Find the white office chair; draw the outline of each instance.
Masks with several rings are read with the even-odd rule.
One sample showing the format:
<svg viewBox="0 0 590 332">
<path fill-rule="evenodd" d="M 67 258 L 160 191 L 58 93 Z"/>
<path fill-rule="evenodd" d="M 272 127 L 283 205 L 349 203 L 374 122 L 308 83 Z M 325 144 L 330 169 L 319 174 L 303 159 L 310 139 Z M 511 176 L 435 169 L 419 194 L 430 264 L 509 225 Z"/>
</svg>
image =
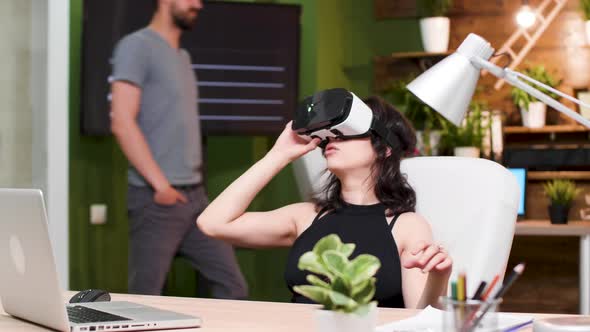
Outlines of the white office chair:
<svg viewBox="0 0 590 332">
<path fill-rule="evenodd" d="M 417 199 L 416 211 L 430 222 L 435 240 L 441 243 L 449 251 L 454 263 L 451 280 L 455 279 L 458 273 L 464 270 L 467 274 L 467 290 L 469 296 L 475 292 L 481 280 L 490 282 L 496 274 L 500 274 L 500 285 L 506 269 L 515 229 L 520 190 L 515 178 L 507 169 L 496 163 L 485 159 L 452 157 L 417 157 L 402 161 L 402 172 L 407 174 L 408 181 L 416 191 Z"/>
<path fill-rule="evenodd" d="M 401 167 L 417 195 L 417 212 L 426 218 L 432 226 L 434 238 L 447 249 L 454 261 L 452 281 L 462 269 L 467 273 L 467 290 L 470 295 L 474 293 L 482 279 L 490 283 L 496 274 L 500 275 L 500 285 L 505 273 L 515 229 L 520 192 L 516 179 L 511 173 L 499 164 L 485 159 L 452 157 L 416 157 L 402 161 Z M 307 197 L 309 193 L 320 189 L 325 180 L 321 173 L 326 167 L 326 162 L 317 149 L 296 161 L 294 168 L 299 188 L 303 197 Z"/>
</svg>

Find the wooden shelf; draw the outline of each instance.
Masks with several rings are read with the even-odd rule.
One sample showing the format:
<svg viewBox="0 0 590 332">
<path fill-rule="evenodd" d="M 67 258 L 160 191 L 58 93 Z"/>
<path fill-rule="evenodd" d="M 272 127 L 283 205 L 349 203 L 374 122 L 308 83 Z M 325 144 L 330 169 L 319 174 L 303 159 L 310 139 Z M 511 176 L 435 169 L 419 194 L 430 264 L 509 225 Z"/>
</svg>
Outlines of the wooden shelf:
<svg viewBox="0 0 590 332">
<path fill-rule="evenodd" d="M 436 57 L 440 57 L 447 56 L 453 53 L 455 51 L 448 51 L 446 52 L 438 52 L 434 53 L 424 52 L 401 52 L 393 53 L 389 55 L 385 56 L 378 56 L 375 58 L 376 60 L 395 59 L 414 59 L 421 58 Z"/>
<path fill-rule="evenodd" d="M 539 128 L 531 128 L 520 126 L 507 126 L 503 128 L 505 134 L 516 134 L 539 133 L 564 133 L 583 132 L 590 131 L 590 129 L 580 125 L 552 125 Z"/>
<path fill-rule="evenodd" d="M 569 221 L 568 224 L 561 225 L 551 224 L 549 220 L 523 220 L 516 223 L 515 235 L 534 236 L 581 236 L 590 234 L 590 221 Z"/>
<path fill-rule="evenodd" d="M 546 180 L 559 179 L 580 180 L 590 180 L 590 171 L 529 171 L 527 174 L 527 180 Z"/>
<path fill-rule="evenodd" d="M 389 55 L 379 56 L 374 56 L 374 62 L 378 64 L 389 64 L 398 62 L 402 61 L 414 63 L 422 67 L 426 66 L 429 67 L 433 64 L 441 60 L 447 56 L 453 53 L 455 51 L 450 51 L 446 52 L 437 53 L 419 52 L 407 52 L 393 53 Z"/>
</svg>

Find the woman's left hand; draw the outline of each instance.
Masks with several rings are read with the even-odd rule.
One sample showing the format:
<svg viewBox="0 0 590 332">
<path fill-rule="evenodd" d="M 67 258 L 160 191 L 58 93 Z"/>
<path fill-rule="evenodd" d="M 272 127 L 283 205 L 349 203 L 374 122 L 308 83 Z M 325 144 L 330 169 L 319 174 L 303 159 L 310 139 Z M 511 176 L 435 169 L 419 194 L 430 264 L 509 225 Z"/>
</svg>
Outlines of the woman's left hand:
<svg viewBox="0 0 590 332">
<path fill-rule="evenodd" d="M 419 241 L 414 245 L 403 252 L 400 258 L 403 267 L 408 269 L 417 268 L 421 269 L 423 273 L 435 272 L 444 275 L 450 274 L 452 267 L 452 259 L 441 245 L 423 241 Z"/>
</svg>

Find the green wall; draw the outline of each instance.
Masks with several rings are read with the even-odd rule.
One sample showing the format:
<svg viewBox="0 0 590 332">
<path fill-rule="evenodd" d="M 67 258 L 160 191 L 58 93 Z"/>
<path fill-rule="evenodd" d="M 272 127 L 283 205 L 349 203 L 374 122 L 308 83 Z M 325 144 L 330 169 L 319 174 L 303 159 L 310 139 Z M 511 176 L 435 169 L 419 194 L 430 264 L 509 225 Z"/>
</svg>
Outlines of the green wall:
<svg viewBox="0 0 590 332">
<path fill-rule="evenodd" d="M 81 136 L 79 125 L 81 49 L 82 0 L 70 0 L 71 11 L 70 92 L 70 289 L 101 288 L 114 292 L 126 292 L 127 265 L 126 162 L 113 137 L 97 138 Z M 372 69 L 371 60 L 374 55 L 385 54 L 395 51 L 420 50 L 417 22 L 410 20 L 374 22 L 372 0 L 284 0 L 277 3 L 301 4 L 303 8 L 300 74 L 300 96 L 310 95 L 315 90 L 337 86 L 351 89 L 361 97 L 371 92 Z M 269 150 L 273 142 L 272 137 L 225 136 L 227 137 L 207 137 L 207 183 L 210 199 L 214 198 L 229 184 Z M 284 284 L 283 275 L 287 249 L 261 250 L 236 249 L 239 261 L 250 287 L 251 299 L 285 301 L 289 300 L 289 294 Z M 287 167 L 260 193 L 249 210 L 269 210 L 300 200 L 291 168 Z M 187 296 L 206 295 L 196 285 L 195 276 L 186 262 L 177 260 L 169 277 L 166 294 Z M 89 225 L 89 206 L 94 203 L 108 204 L 108 221 L 106 225 L 95 226 Z"/>
</svg>

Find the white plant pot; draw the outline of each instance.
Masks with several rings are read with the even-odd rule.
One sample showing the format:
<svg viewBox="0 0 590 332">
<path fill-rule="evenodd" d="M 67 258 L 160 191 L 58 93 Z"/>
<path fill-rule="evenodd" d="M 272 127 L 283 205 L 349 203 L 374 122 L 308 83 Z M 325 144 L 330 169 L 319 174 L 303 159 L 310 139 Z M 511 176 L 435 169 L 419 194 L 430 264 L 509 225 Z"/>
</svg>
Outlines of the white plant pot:
<svg viewBox="0 0 590 332">
<path fill-rule="evenodd" d="M 586 21 L 585 24 L 586 39 L 588 44 L 590 44 L 590 20 L 588 21 Z"/>
<path fill-rule="evenodd" d="M 528 110 L 521 108 L 520 110 L 523 123 L 523 126 L 530 128 L 540 128 L 545 126 L 546 120 L 546 105 L 541 102 L 530 102 Z"/>
<path fill-rule="evenodd" d="M 480 149 L 476 147 L 455 147 L 454 150 L 454 155 L 458 157 L 479 158 L 480 156 Z"/>
<path fill-rule="evenodd" d="M 317 332 L 374 332 L 376 328 L 377 316 L 377 310 L 376 305 L 372 305 L 372 306 L 368 313 L 363 316 L 353 313 L 345 313 L 327 310 L 316 310 L 314 313 L 315 324 Z"/>
<path fill-rule="evenodd" d="M 422 41 L 425 52 L 433 52 L 440 53 L 448 51 L 450 28 L 450 19 L 447 17 L 429 17 L 427 18 L 420 19 L 420 26 Z"/>
</svg>

